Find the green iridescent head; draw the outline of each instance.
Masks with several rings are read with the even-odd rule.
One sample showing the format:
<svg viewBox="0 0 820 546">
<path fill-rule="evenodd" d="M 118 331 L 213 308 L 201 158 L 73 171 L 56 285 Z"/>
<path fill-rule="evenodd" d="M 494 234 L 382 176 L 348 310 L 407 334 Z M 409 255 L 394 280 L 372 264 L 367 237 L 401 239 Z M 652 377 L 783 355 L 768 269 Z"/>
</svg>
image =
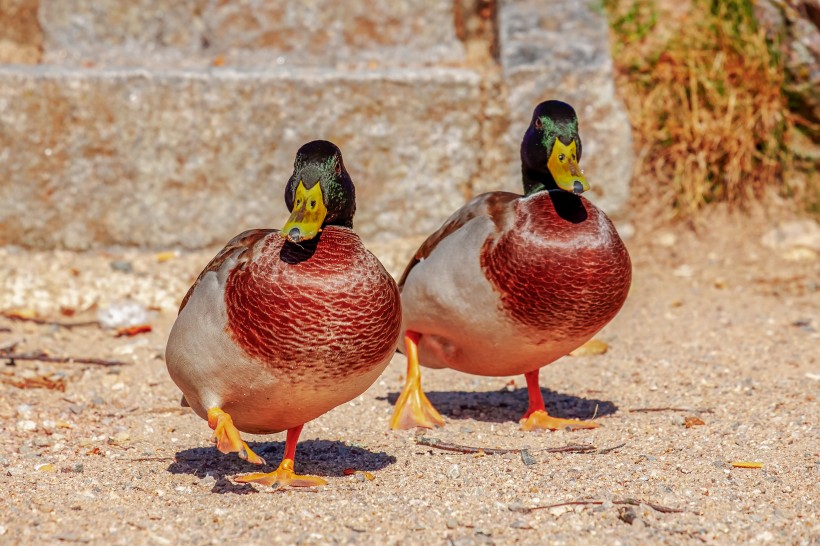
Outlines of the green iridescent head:
<svg viewBox="0 0 820 546">
<path fill-rule="evenodd" d="M 294 171 L 285 188 L 285 201 L 291 215 L 281 231 L 282 235 L 296 243 L 316 237 L 325 225 L 337 225 L 352 228 L 352 220 L 356 210 L 354 185 L 344 166 L 341 152 L 338 147 L 328 141 L 318 140 L 305 144 L 298 150 L 294 164 Z"/>
<path fill-rule="evenodd" d="M 533 178 L 542 179 L 547 178 L 553 180 L 556 186 L 563 190 L 578 194 L 588 190 L 589 186 L 579 166 L 582 150 L 582 146 L 578 131 L 578 120 L 574 110 L 569 104 L 555 100 L 541 102 L 535 109 L 532 119 L 523 139 L 521 147 L 521 159 L 525 171 L 533 174 Z M 547 185 L 540 183 L 526 189 L 528 194 L 541 189 L 546 189 Z"/>
</svg>

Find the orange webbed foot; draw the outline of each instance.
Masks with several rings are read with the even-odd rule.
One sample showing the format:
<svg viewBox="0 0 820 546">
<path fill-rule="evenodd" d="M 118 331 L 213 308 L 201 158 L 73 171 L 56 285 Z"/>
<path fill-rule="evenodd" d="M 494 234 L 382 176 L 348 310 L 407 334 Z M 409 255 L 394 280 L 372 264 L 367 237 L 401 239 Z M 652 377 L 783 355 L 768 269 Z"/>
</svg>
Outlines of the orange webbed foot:
<svg viewBox="0 0 820 546">
<path fill-rule="evenodd" d="M 229 415 L 219 408 L 212 408 L 208 410 L 208 421 L 209 425 L 214 431 L 213 439 L 218 450 L 223 453 L 238 453 L 239 457 L 253 464 L 260 465 L 265 465 L 265 460 L 252 451 L 248 444 L 242 440 L 239 432 L 234 425 L 232 419 Z"/>
<path fill-rule="evenodd" d="M 275 471 L 268 473 L 255 473 L 235 478 L 235 481 L 242 483 L 248 483 L 252 482 L 276 488 L 322 486 L 328 484 L 325 480 L 317 476 L 305 475 L 299 475 L 295 473 L 293 460 L 289 459 L 284 459 L 280 465 Z"/>
<path fill-rule="evenodd" d="M 390 429 L 400 429 L 404 430 L 416 427 L 431 428 L 444 425 L 444 420 L 440 414 L 430 402 L 421 388 L 420 369 L 418 358 L 418 343 L 421 335 L 415 332 L 408 331 L 405 335 L 405 339 L 407 359 L 407 377 L 405 385 L 396 403 L 390 423 Z"/>
<path fill-rule="evenodd" d="M 526 431 L 539 430 L 562 430 L 568 428 L 573 430 L 582 429 L 590 429 L 599 428 L 598 424 L 592 421 L 584 421 L 568 419 L 564 419 L 550 416 L 545 410 L 538 410 L 527 414 L 520 420 L 522 430 Z"/>
<path fill-rule="evenodd" d="M 396 404 L 389 428 L 396 430 L 404 430 L 416 427 L 431 428 L 444 425 L 444 419 L 430 402 L 421 388 L 420 382 L 416 380 L 407 382 Z"/>
</svg>

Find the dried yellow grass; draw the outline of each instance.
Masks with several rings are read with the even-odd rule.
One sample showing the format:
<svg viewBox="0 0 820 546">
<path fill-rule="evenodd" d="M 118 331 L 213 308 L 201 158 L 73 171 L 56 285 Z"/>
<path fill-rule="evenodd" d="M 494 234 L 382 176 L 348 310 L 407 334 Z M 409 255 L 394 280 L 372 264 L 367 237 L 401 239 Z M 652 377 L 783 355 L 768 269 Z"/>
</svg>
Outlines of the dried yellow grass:
<svg viewBox="0 0 820 546">
<path fill-rule="evenodd" d="M 784 70 L 762 30 L 756 28 L 748 0 L 696 0 L 672 3 L 659 0 L 606 0 L 615 37 L 615 57 L 621 90 L 631 117 L 639 151 L 632 191 L 638 200 L 650 200 L 683 216 L 692 216 L 708 202 L 726 202 L 733 206 L 761 200 L 773 189 L 787 194 L 783 174 L 790 157 L 783 143 L 790 121 L 783 91 Z"/>
</svg>

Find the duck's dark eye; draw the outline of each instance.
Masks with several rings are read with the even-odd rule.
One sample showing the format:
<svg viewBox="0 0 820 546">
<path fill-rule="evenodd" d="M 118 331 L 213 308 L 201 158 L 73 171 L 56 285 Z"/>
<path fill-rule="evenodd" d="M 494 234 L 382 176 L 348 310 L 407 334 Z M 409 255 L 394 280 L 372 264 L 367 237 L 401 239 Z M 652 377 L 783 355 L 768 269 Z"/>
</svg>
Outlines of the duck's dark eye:
<svg viewBox="0 0 820 546">
<path fill-rule="evenodd" d="M 540 118 L 536 118 L 535 123 L 534 125 L 536 130 L 541 130 L 543 127 L 543 123 L 541 119 Z"/>
<path fill-rule="evenodd" d="M 566 157 L 565 154 L 561 153 L 563 154 L 559 154 L 558 159 L 562 162 L 564 161 Z"/>
<path fill-rule="evenodd" d="M 337 161 L 335 165 L 335 171 L 336 175 L 340 175 L 342 170 L 342 166 L 340 161 Z"/>
</svg>

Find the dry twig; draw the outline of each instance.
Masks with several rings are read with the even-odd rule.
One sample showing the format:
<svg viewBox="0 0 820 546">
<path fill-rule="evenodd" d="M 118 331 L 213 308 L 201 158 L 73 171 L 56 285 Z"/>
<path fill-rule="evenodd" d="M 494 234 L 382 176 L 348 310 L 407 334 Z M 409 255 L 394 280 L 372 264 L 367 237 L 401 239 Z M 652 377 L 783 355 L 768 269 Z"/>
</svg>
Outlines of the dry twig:
<svg viewBox="0 0 820 546">
<path fill-rule="evenodd" d="M 65 363 L 88 364 L 108 367 L 128 365 L 127 362 L 94 358 L 80 357 L 58 357 L 50 356 L 44 353 L 15 353 L 8 351 L 0 351 L 0 359 L 7 360 L 12 363 L 17 360 L 24 361 L 33 361 L 55 363 Z"/>
<path fill-rule="evenodd" d="M 645 408 L 639 408 L 629 409 L 628 412 L 645 413 L 655 412 L 674 411 L 682 412 L 699 413 L 713 413 L 714 410 L 710 408 L 701 409 L 693 408 L 665 407 L 647 407 Z"/>
<path fill-rule="evenodd" d="M 608 448 L 598 449 L 592 445 L 587 445 L 571 444 L 561 447 L 532 450 L 526 447 L 508 449 L 465 446 L 444 441 L 430 437 L 422 436 L 415 439 L 418 445 L 426 446 L 448 451 L 470 454 L 482 453 L 486 455 L 495 455 L 513 453 L 520 453 L 524 451 L 531 452 L 564 453 L 605 454 L 624 446 L 626 444 L 622 444 Z"/>
<path fill-rule="evenodd" d="M 65 322 L 48 320 L 35 317 L 24 316 L 16 313 L 0 312 L 0 315 L 8 319 L 15 321 L 20 321 L 29 322 L 41 325 L 54 326 L 69 329 L 80 327 L 100 326 L 99 321 Z"/>
<path fill-rule="evenodd" d="M 661 513 L 683 513 L 684 510 L 642 501 L 635 499 L 624 499 L 620 500 L 611 501 L 613 505 L 629 505 L 634 506 L 645 505 Z M 572 501 L 547 505 L 542 505 L 526 508 L 521 508 L 520 511 L 524 513 L 530 513 L 539 510 L 566 506 L 583 505 L 603 505 L 606 501 L 586 500 Z"/>
</svg>

